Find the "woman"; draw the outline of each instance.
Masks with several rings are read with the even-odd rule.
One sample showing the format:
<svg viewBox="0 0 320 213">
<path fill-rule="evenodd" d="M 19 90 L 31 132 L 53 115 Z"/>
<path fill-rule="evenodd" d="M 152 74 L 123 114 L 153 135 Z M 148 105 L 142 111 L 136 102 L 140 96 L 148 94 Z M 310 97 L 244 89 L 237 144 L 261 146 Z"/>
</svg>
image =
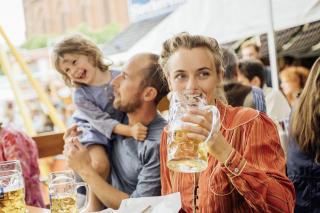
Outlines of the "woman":
<svg viewBox="0 0 320 213">
<path fill-rule="evenodd" d="M 307 81 L 305 86 L 300 96 L 295 105 L 291 119 L 290 128 L 290 140 L 288 145 L 287 160 L 287 172 L 289 177 L 293 182 L 295 187 L 297 200 L 295 210 L 295 212 L 320 212 L 320 202 L 319 204 L 320 196 L 320 133 L 319 129 L 320 123 L 320 57 L 315 63 L 311 70 L 310 76 Z"/>
<path fill-rule="evenodd" d="M 26 193 L 25 201 L 27 205 L 35 206 L 40 207 L 44 207 L 44 201 L 41 193 L 39 177 L 40 173 L 38 162 L 38 153 L 37 148 L 35 143 L 31 138 L 21 131 L 15 129 L 9 126 L 4 127 L 0 120 L 0 162 L 11 160 L 19 160 L 21 164 L 22 169 L 24 178 Z M 3 194 L 0 187 L 0 201 Z M 1 209 L 1 203 L 0 206 L 0 212 L 2 212 Z"/>
<path fill-rule="evenodd" d="M 286 68 L 280 72 L 281 88 L 283 91 L 291 107 L 292 107 L 295 102 L 296 101 L 305 85 L 309 72 L 306 68 L 299 66 L 297 67 L 294 66 Z"/>
<path fill-rule="evenodd" d="M 218 106 L 221 116 L 221 130 L 211 138 L 208 144 L 209 157 L 207 169 L 200 173 L 193 174 L 179 173 L 171 171 L 166 167 L 167 151 L 166 131 L 163 132 L 160 149 L 162 194 L 167 194 L 180 191 L 182 199 L 182 208 L 184 212 L 282 212 L 293 212 L 294 202 L 294 189 L 292 184 L 285 175 L 285 165 L 284 154 L 280 145 L 279 138 L 275 125 L 265 114 L 249 108 L 234 108 L 226 105 L 221 86 L 223 75 L 221 50 L 216 40 L 202 36 L 193 36 L 187 33 L 182 33 L 164 42 L 160 61 L 172 91 L 190 90 L 201 91 L 207 98 L 207 103 Z M 182 119 L 193 124 L 184 126 L 182 130 L 190 131 L 189 138 L 203 141 L 208 135 L 211 128 L 211 114 L 200 110 L 193 110 Z"/>
</svg>

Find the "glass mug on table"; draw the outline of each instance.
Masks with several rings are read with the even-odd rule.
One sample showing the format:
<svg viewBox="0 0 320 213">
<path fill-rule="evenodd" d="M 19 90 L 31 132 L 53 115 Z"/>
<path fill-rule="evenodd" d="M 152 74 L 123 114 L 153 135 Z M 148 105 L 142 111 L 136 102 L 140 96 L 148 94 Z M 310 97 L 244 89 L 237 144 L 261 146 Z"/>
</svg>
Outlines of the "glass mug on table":
<svg viewBox="0 0 320 213">
<path fill-rule="evenodd" d="M 168 126 L 167 147 L 168 152 L 167 163 L 168 168 L 174 171 L 189 173 L 200 172 L 206 169 L 208 165 L 208 156 L 207 143 L 214 133 L 218 132 L 220 128 L 220 115 L 218 110 L 215 106 L 207 105 L 204 95 L 201 92 L 188 90 L 173 92 L 171 94 L 169 112 Z M 212 113 L 212 125 L 211 130 L 207 138 L 203 141 L 191 139 L 187 137 L 188 132 L 180 129 L 184 123 L 181 119 L 188 111 L 193 108 L 209 111 Z"/>
<path fill-rule="evenodd" d="M 76 183 L 76 177 L 73 171 L 62 171 L 60 172 L 54 172 L 49 174 L 49 185 L 50 205 L 51 213 L 76 213 L 81 212 L 87 207 L 88 201 L 88 187 L 86 183 L 82 182 Z M 84 205 L 81 209 L 77 210 L 77 189 L 83 185 L 86 189 L 86 200 Z"/>
<path fill-rule="evenodd" d="M 9 161 L 0 162 L 0 213 L 25 213 L 26 211 L 25 196 L 25 192 L 24 179 L 22 174 L 21 165 L 19 160 L 13 160 Z"/>
</svg>

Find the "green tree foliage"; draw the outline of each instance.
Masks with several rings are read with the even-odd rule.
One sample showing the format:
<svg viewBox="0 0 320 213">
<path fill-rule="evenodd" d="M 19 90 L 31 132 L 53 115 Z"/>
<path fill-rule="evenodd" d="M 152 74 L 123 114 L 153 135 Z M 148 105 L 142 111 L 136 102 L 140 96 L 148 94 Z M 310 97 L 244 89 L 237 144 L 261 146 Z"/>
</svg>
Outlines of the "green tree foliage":
<svg viewBox="0 0 320 213">
<path fill-rule="evenodd" d="M 21 47 L 25 49 L 36 49 L 46 47 L 50 38 L 49 36 L 45 35 L 36 35 L 29 39 L 24 43 L 23 43 Z"/>
<path fill-rule="evenodd" d="M 109 41 L 120 32 L 120 28 L 117 24 L 113 23 L 108 25 L 102 29 L 98 31 L 92 31 L 87 25 L 83 24 L 79 26 L 75 31 L 83 34 L 90 38 L 95 42 L 98 44 L 107 42 Z"/>
<path fill-rule="evenodd" d="M 120 32 L 120 28 L 117 24 L 113 23 L 108 25 L 102 29 L 98 31 L 94 31 L 89 28 L 86 24 L 82 24 L 77 27 L 76 29 L 69 32 L 67 33 L 79 33 L 83 34 L 89 38 L 94 42 L 98 44 L 104 43 L 109 41 Z M 25 49 L 33 49 L 42 48 L 46 47 L 52 43 L 52 42 L 49 41 L 55 40 L 55 37 L 47 35 L 38 35 L 29 39 L 24 43 L 23 43 L 21 47 Z"/>
</svg>

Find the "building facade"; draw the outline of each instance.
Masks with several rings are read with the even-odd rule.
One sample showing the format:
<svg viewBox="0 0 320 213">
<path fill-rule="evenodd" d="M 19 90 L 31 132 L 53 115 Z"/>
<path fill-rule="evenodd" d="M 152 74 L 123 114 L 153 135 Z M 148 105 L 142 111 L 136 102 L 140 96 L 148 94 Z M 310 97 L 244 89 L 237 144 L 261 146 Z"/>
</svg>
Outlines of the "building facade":
<svg viewBox="0 0 320 213">
<path fill-rule="evenodd" d="M 26 25 L 26 37 L 31 38 L 32 36 L 45 34 L 50 35 L 56 35 L 64 33 L 77 27 L 81 24 L 84 23 L 93 30 L 98 30 L 111 23 L 117 23 L 121 29 L 125 28 L 129 23 L 128 12 L 128 5 L 127 0 L 23 0 L 24 10 Z"/>
</svg>

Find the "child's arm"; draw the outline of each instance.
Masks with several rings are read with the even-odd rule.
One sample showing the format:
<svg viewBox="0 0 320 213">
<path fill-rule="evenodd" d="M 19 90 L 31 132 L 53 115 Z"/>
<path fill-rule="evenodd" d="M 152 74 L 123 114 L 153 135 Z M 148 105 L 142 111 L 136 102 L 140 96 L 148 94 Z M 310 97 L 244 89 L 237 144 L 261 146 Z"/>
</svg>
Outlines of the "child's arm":
<svg viewBox="0 0 320 213">
<path fill-rule="evenodd" d="M 145 137 L 146 139 L 147 131 L 147 127 L 146 127 L 140 123 L 138 123 L 132 126 L 126 125 L 119 123 L 121 124 L 117 124 L 114 128 L 113 131 L 115 134 L 124 135 L 122 136 L 132 137 L 139 141 L 144 141 Z"/>
<path fill-rule="evenodd" d="M 120 122 L 111 117 L 109 113 L 103 111 L 90 100 L 86 98 L 86 96 L 83 91 L 80 89 L 75 91 L 74 98 L 74 103 L 76 107 L 77 111 L 73 116 L 75 120 L 76 121 L 81 120 L 79 121 L 84 120 L 88 122 L 93 127 L 108 138 L 110 140 L 111 136 L 113 130 L 116 125 L 120 124 Z"/>
</svg>

